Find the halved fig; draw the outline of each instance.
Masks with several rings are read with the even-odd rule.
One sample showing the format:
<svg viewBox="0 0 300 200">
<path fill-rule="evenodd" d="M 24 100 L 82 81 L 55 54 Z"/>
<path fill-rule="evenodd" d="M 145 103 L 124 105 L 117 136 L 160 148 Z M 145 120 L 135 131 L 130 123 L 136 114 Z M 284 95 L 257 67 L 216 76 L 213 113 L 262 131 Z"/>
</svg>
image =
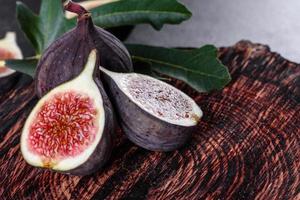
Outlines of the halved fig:
<svg viewBox="0 0 300 200">
<path fill-rule="evenodd" d="M 78 77 L 55 88 L 42 98 L 39 101 L 30 114 L 23 128 L 21 139 L 21 149 L 23 157 L 29 164 L 37 167 L 48 168 L 57 171 L 77 175 L 86 175 L 94 172 L 103 166 L 108 159 L 111 152 L 112 140 L 112 134 L 114 130 L 114 117 L 111 104 L 99 80 L 93 78 L 94 71 L 97 61 L 96 49 L 90 53 L 87 62 L 83 70 Z"/>
<path fill-rule="evenodd" d="M 108 87 L 108 92 L 119 116 L 120 125 L 125 133 L 131 141 L 140 146 L 149 150 L 160 151 L 169 151 L 174 150 L 182 146 L 190 137 L 199 120 L 202 116 L 201 110 L 194 100 L 178 89 L 166 83 L 148 76 L 135 73 L 118 73 L 112 72 L 100 66 L 100 70 L 104 73 L 105 86 Z"/>
<path fill-rule="evenodd" d="M 22 59 L 22 55 L 21 51 L 16 42 L 16 34 L 13 32 L 7 32 L 4 38 L 0 40 L 0 94 L 4 93 L 5 92 L 10 89 L 13 84 L 14 84 L 16 79 L 19 74 L 14 71 L 15 70 L 10 69 L 5 66 L 5 60 L 10 59 Z"/>
</svg>

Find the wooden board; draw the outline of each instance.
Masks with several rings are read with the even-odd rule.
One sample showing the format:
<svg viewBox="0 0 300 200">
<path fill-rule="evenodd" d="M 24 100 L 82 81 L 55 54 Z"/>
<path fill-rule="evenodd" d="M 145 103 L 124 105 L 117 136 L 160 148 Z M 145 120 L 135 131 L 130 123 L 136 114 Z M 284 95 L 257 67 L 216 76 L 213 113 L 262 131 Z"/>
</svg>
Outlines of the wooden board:
<svg viewBox="0 0 300 200">
<path fill-rule="evenodd" d="M 25 163 L 21 156 L 19 142 L 21 129 L 28 114 L 37 101 L 34 95 L 33 83 L 30 78 L 22 76 L 12 90 L 0 97 L 0 199 L 140 199 L 251 199 L 300 199 L 300 65 L 292 63 L 273 53 L 265 46 L 243 41 L 232 47 L 219 49 L 220 58 L 229 68 L 233 78 L 232 82 L 222 91 L 205 94 L 200 94 L 194 91 L 186 85 L 178 81 L 171 82 L 194 98 L 204 111 L 204 117 L 192 139 L 185 147 L 177 151 L 168 153 L 152 152 L 145 150 L 134 145 L 125 138 L 120 130 L 117 134 L 117 141 L 110 161 L 103 170 L 93 175 L 82 177 L 70 176 L 34 168 Z"/>
</svg>

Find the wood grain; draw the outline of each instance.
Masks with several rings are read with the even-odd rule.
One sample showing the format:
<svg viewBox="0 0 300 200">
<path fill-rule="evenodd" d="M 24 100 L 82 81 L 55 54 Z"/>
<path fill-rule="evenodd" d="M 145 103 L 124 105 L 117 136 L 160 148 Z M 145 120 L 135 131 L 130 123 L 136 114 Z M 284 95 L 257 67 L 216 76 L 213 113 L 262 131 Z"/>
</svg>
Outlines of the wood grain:
<svg viewBox="0 0 300 200">
<path fill-rule="evenodd" d="M 243 41 L 232 47 L 220 49 L 219 54 L 220 58 L 229 68 L 233 78 L 232 82 L 222 91 L 205 94 L 200 94 L 194 91 L 186 85 L 178 81 L 171 82 L 194 98 L 204 111 L 204 117 L 190 142 L 183 148 L 177 151 L 168 153 L 152 152 L 139 148 L 127 140 L 121 131 L 117 132 L 118 139 L 111 158 L 104 170 L 92 175 L 83 177 L 70 176 L 34 168 L 25 163 L 21 156 L 19 143 L 21 129 L 27 116 L 37 100 L 34 94 L 32 79 L 22 75 L 12 90 L 0 97 L 0 199 L 140 199 L 267 199 L 300 199 L 300 65 L 289 62 L 276 53 L 270 52 L 269 48 L 265 46 Z"/>
</svg>

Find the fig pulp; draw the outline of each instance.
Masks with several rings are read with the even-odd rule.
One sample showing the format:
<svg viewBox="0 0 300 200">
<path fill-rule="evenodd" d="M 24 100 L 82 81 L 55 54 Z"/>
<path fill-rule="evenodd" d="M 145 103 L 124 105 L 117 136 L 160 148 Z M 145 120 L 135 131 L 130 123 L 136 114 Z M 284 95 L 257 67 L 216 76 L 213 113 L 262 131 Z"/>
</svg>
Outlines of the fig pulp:
<svg viewBox="0 0 300 200">
<path fill-rule="evenodd" d="M 92 50 L 83 71 L 76 78 L 57 87 L 52 90 L 39 101 L 32 111 L 27 120 L 23 129 L 21 139 L 21 149 L 24 159 L 30 164 L 37 167 L 48 168 L 53 170 L 76 175 L 86 175 L 94 172 L 103 166 L 110 156 L 112 145 L 112 134 L 114 130 L 114 116 L 111 104 L 103 88 L 101 83 L 97 78 L 93 78 L 94 71 L 97 59 L 96 50 Z"/>
<path fill-rule="evenodd" d="M 20 73 L 17 73 L 13 70 L 6 67 L 5 66 L 5 61 L 3 60 L 12 59 L 22 59 L 22 55 L 21 51 L 16 42 L 16 34 L 13 32 L 7 32 L 4 38 L 0 40 L 0 94 L 4 93 L 10 89 L 13 85 L 19 74 Z"/>
<path fill-rule="evenodd" d="M 94 25 L 91 18 L 91 14 L 78 4 L 68 1 L 65 6 L 65 10 L 78 14 L 77 27 L 61 36 L 46 49 L 38 63 L 36 75 L 36 93 L 40 98 L 53 88 L 77 76 L 81 72 L 86 61 L 89 53 L 93 49 L 97 49 L 99 53 L 98 55 L 101 66 L 116 72 L 129 72 L 133 71 L 131 58 L 127 50 L 121 42 L 114 36 L 105 30 Z"/>
<path fill-rule="evenodd" d="M 149 150 L 160 151 L 169 151 L 174 150 L 182 146 L 190 137 L 198 122 L 202 116 L 202 111 L 194 101 L 180 90 L 166 83 L 148 76 L 135 73 L 116 73 L 101 67 L 100 68 L 104 73 L 105 88 L 106 87 L 116 111 L 119 115 L 120 126 L 131 141 L 140 146 Z"/>
</svg>

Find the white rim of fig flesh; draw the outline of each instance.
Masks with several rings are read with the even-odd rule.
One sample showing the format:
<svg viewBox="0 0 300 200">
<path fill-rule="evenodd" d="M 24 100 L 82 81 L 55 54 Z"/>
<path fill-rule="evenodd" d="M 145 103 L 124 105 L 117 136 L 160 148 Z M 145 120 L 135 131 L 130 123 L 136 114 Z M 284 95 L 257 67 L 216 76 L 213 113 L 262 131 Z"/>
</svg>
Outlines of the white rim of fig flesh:
<svg viewBox="0 0 300 200">
<path fill-rule="evenodd" d="M 22 53 L 16 41 L 16 33 L 14 32 L 7 32 L 4 38 L 0 40 L 0 51 L 4 50 L 5 51 L 11 54 L 12 54 L 12 59 L 21 59 L 23 58 Z M 5 63 L 4 59 L 0 57 L 0 78 L 3 77 L 10 75 L 16 71 L 11 69 L 5 67 Z M 6 69 L 2 72 L 1 74 L 2 69 Z"/>
<path fill-rule="evenodd" d="M 125 93 L 128 98 L 142 109 L 153 116 L 171 124 L 183 126 L 192 126 L 196 125 L 202 116 L 203 112 L 193 99 L 178 89 L 162 81 L 156 79 L 149 76 L 135 73 L 118 73 L 112 72 L 100 66 L 100 70 L 107 74 L 108 76 L 112 78 L 121 91 Z"/>
<path fill-rule="evenodd" d="M 99 143 L 101 139 L 104 127 L 105 121 L 105 116 L 102 97 L 98 88 L 96 84 L 93 80 L 93 73 L 95 65 L 96 57 L 96 50 L 93 50 L 90 54 L 87 62 L 85 67 L 83 71 L 79 76 L 72 80 L 57 87 L 52 90 L 42 98 L 34 108 L 28 118 L 23 129 L 21 140 L 21 149 L 24 159 L 30 164 L 34 166 L 41 167 L 50 168 L 56 170 L 63 171 L 67 171 L 75 168 L 86 162 L 92 154 Z M 92 98 L 93 102 L 93 108 L 96 108 L 96 113 L 93 123 L 95 138 L 89 145 L 84 147 L 85 149 L 80 152 L 81 153 L 75 155 L 57 159 L 49 158 L 32 151 L 30 148 L 31 143 L 29 137 L 31 128 L 34 123 L 34 120 L 37 119 L 37 114 L 41 109 L 44 104 L 55 97 L 55 95 L 63 92 L 74 92 L 77 94 L 82 94 Z M 71 137 L 72 141 L 75 139 Z M 57 157 L 62 156 L 58 154 Z M 81 129 L 81 134 L 83 131 Z"/>
</svg>

